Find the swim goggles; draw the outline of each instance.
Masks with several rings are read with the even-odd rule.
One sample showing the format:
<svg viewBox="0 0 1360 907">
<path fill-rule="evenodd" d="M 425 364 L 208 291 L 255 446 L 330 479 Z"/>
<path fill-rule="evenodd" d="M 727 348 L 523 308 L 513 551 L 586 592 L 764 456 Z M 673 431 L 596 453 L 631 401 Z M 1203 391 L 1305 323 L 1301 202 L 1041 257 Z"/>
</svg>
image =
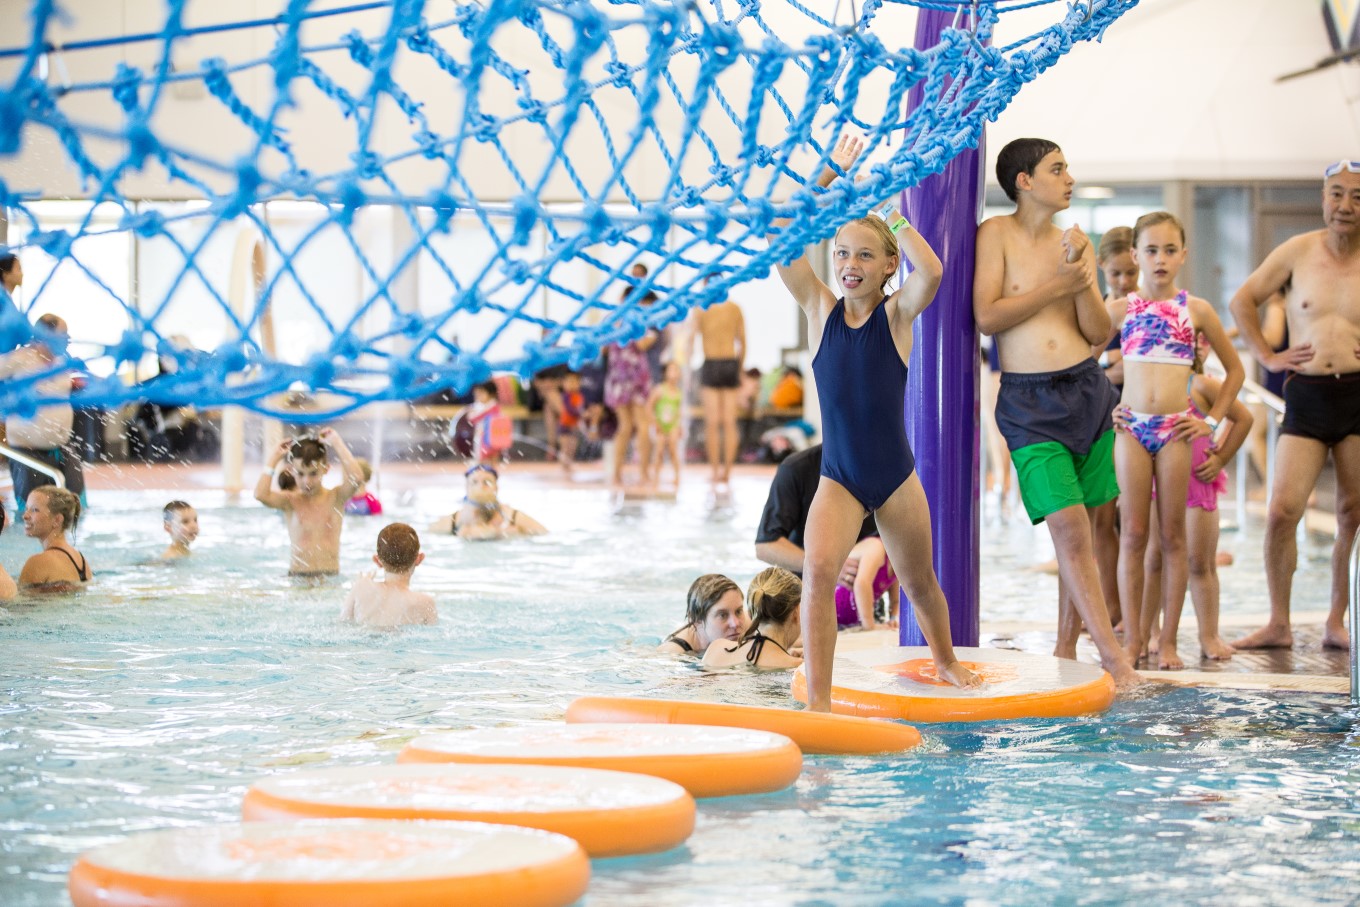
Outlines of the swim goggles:
<svg viewBox="0 0 1360 907">
<path fill-rule="evenodd" d="M 482 464 L 476 464 L 465 471 L 464 475 L 467 477 L 478 471 L 486 471 L 495 478 L 498 479 L 498 472 L 492 467 Z"/>
<path fill-rule="evenodd" d="M 1360 173 L 1360 162 L 1349 160 L 1340 160 L 1328 166 L 1324 171 L 1324 180 L 1336 175 L 1343 171 L 1354 173 Z"/>
</svg>

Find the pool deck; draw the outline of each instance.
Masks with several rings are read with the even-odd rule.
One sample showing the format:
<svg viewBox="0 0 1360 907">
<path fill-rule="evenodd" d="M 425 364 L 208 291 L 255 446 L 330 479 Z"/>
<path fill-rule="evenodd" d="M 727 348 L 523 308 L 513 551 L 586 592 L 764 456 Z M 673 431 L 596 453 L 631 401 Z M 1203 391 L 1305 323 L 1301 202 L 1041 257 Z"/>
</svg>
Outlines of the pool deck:
<svg viewBox="0 0 1360 907">
<path fill-rule="evenodd" d="M 1277 690 L 1349 694 L 1349 655 L 1346 651 L 1321 648 L 1322 612 L 1294 612 L 1294 648 L 1242 651 L 1225 661 L 1199 660 L 1194 614 L 1188 606 L 1183 615 L 1178 647 L 1187 669 L 1178 671 L 1143 670 L 1150 679 L 1181 684 L 1250 690 Z M 224 488 L 222 469 L 217 464 L 165 465 L 125 463 L 87 466 L 87 487 L 92 491 L 103 489 L 153 488 L 176 492 Z M 597 462 L 579 464 L 569 479 L 555 463 L 515 463 L 505 468 L 503 477 L 512 477 L 516 485 L 557 488 L 578 487 L 585 493 L 606 494 L 603 465 Z M 457 481 L 464 467 L 457 461 L 443 460 L 425 463 L 394 462 L 382 464 L 379 490 L 383 495 L 418 493 L 432 484 Z M 1050 655 L 1056 638 L 1056 615 L 1054 621 L 982 621 L 980 644 Z M 772 466 L 740 464 L 733 471 L 733 489 L 742 507 L 759 507 L 773 470 Z M 840 634 L 838 645 L 844 649 L 896 645 L 895 630 Z M 1223 617 L 1222 636 L 1229 641 L 1260 625 L 1266 615 Z M 682 495 L 706 494 L 707 468 L 697 464 L 685 467 Z M 1335 532 L 1335 518 L 1328 511 L 1310 510 L 1306 523 L 1310 531 Z M 1077 649 L 1080 660 L 1096 662 L 1094 647 L 1084 635 Z M 258 464 L 244 468 L 245 499 L 258 473 Z"/>
</svg>

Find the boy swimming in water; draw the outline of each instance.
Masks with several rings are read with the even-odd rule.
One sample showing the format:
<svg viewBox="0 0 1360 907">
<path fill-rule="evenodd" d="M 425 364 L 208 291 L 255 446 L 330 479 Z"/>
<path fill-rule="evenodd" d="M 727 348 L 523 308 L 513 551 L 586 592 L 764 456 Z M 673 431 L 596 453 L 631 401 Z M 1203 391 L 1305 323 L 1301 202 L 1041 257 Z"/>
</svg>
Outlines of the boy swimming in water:
<svg viewBox="0 0 1360 907">
<path fill-rule="evenodd" d="M 163 528 L 170 537 L 170 545 L 158 556 L 162 561 L 187 557 L 190 553 L 190 546 L 197 537 L 199 532 L 197 512 L 193 506 L 182 500 L 175 500 L 164 506 L 163 513 Z"/>
<path fill-rule="evenodd" d="M 267 506 L 282 511 L 289 530 L 291 554 L 289 574 L 296 576 L 332 575 L 339 572 L 339 548 L 344 504 L 356 494 L 363 481 L 360 465 L 334 429 L 325 428 L 313 439 L 285 440 L 271 453 L 255 489 L 255 498 Z M 324 488 L 323 480 L 328 468 L 328 449 L 334 449 L 343 471 L 343 481 L 333 489 Z M 295 490 L 271 490 L 275 470 L 284 459 L 296 481 Z"/>
<path fill-rule="evenodd" d="M 393 627 L 408 624 L 433 624 L 438 621 L 434 596 L 410 590 L 410 582 L 414 570 L 424 559 L 418 535 L 412 527 L 403 523 L 392 523 L 385 527 L 378 536 L 374 563 L 385 573 L 383 581 L 379 582 L 374 572 L 366 572 L 357 577 L 342 607 L 341 619 L 376 627 Z"/>
</svg>

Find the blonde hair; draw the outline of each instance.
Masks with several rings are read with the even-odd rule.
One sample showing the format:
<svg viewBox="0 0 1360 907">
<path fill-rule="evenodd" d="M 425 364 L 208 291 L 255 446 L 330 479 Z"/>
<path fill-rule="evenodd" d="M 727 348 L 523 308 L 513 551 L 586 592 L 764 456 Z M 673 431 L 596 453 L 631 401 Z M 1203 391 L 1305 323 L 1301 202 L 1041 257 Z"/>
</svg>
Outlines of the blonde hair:
<svg viewBox="0 0 1360 907">
<path fill-rule="evenodd" d="M 78 496 L 66 489 L 51 485 L 42 485 L 32 491 L 42 493 L 46 499 L 49 510 L 55 515 L 61 516 L 63 520 L 63 531 L 73 530 L 78 522 L 81 512 L 81 506 Z"/>
<path fill-rule="evenodd" d="M 1186 242 L 1186 236 L 1183 224 L 1174 214 L 1164 211 L 1158 211 L 1146 214 L 1138 218 L 1133 229 L 1133 242 L 1136 247 L 1140 235 L 1146 230 L 1158 225 L 1170 223 L 1179 231 L 1183 246 Z"/>
<path fill-rule="evenodd" d="M 868 216 L 848 221 L 837 229 L 833 242 L 838 239 L 840 231 L 847 226 L 856 224 L 861 225 L 871 230 L 882 245 L 882 250 L 885 254 L 899 258 L 900 266 L 900 255 L 897 238 L 886 221 L 876 216 Z M 887 286 L 888 281 L 885 281 L 883 287 Z"/>
<path fill-rule="evenodd" d="M 364 458 L 355 458 L 360 470 L 363 481 L 366 483 L 371 480 L 373 473 L 372 467 L 369 461 Z"/>
<path fill-rule="evenodd" d="M 1126 226 L 1119 226 L 1106 231 L 1101 237 L 1097 254 L 1097 263 L 1103 265 L 1111 259 L 1125 253 L 1132 252 L 1134 245 L 1134 229 Z"/>
<path fill-rule="evenodd" d="M 753 637 L 761 623 L 767 621 L 774 624 L 785 624 L 791 615 L 797 612 L 801 600 L 802 582 L 798 577 L 784 568 L 770 567 L 760 573 L 752 580 L 747 593 L 747 610 L 751 622 L 742 641 Z"/>
</svg>

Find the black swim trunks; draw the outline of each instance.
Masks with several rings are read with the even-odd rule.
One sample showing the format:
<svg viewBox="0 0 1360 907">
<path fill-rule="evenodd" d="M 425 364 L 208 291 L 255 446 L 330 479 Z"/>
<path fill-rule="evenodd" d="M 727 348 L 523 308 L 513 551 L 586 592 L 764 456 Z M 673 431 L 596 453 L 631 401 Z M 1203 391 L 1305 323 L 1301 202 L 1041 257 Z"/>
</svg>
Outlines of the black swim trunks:
<svg viewBox="0 0 1360 907">
<path fill-rule="evenodd" d="M 701 365 L 700 376 L 701 386 L 718 389 L 732 389 L 740 386 L 740 362 L 736 359 L 708 359 Z"/>
<path fill-rule="evenodd" d="M 1331 375 L 1309 375 L 1294 373 L 1286 379 L 1283 389 L 1285 411 L 1281 429 L 1282 433 L 1315 439 L 1330 447 L 1336 445 L 1350 435 L 1360 435 L 1360 372 Z"/>
</svg>

